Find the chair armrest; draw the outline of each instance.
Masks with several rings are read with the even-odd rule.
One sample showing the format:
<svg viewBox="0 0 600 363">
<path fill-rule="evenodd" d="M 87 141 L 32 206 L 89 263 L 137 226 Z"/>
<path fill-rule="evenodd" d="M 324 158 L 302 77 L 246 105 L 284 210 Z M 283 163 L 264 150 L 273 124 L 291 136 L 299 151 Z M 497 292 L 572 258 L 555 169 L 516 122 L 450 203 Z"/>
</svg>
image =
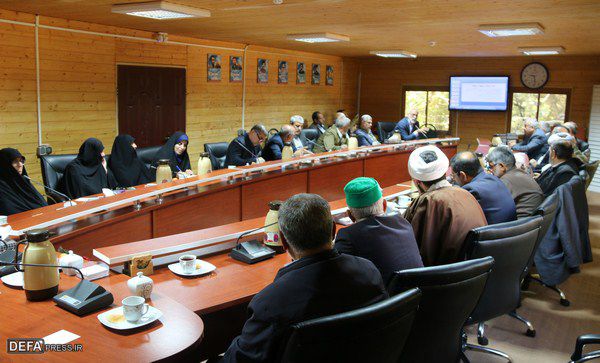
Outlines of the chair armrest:
<svg viewBox="0 0 600 363">
<path fill-rule="evenodd" d="M 591 344 L 600 344 L 600 334 L 586 334 L 578 337 L 576 343 L 575 349 L 571 357 L 571 361 L 577 361 L 581 359 L 583 354 L 583 350 L 584 346 Z"/>
</svg>

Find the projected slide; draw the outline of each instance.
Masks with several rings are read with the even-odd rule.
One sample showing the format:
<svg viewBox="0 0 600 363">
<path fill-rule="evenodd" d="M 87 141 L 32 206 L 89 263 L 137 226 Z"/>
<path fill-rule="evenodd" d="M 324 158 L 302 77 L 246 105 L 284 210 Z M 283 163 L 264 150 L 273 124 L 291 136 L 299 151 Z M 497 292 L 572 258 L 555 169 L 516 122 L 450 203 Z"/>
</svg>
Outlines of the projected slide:
<svg viewBox="0 0 600 363">
<path fill-rule="evenodd" d="M 505 111 L 507 108 L 508 82 L 508 77 L 503 76 L 501 77 L 451 77 L 450 82 L 450 101 L 449 108 L 452 110 L 474 110 Z"/>
</svg>

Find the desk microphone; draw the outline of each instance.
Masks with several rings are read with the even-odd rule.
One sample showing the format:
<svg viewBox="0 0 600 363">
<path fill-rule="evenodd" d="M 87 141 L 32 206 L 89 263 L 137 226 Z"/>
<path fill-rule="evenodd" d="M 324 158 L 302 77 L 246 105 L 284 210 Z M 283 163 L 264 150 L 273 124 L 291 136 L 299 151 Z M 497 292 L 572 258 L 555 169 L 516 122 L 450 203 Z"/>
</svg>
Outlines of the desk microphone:
<svg viewBox="0 0 600 363">
<path fill-rule="evenodd" d="M 57 194 L 62 197 L 66 198 L 69 202 L 65 202 L 64 206 L 66 207 L 71 206 L 75 206 L 76 204 L 70 197 L 65 194 L 62 193 L 57 190 L 38 182 L 26 175 L 22 175 L 23 177 L 36 184 L 48 190 Z"/>
<path fill-rule="evenodd" d="M 258 159 L 258 156 L 256 155 L 251 151 L 244 145 L 236 139 L 234 141 L 244 149 L 251 154 L 254 158 Z"/>
<path fill-rule="evenodd" d="M 239 235 L 236 241 L 236 246 L 231 251 L 229 255 L 234 259 L 248 264 L 252 264 L 273 257 L 275 253 L 275 251 L 262 243 L 255 239 L 250 241 L 239 243 L 241 238 L 249 234 L 270 226 L 277 224 L 279 222 L 275 222 L 270 224 L 251 230 L 245 232 Z"/>
<path fill-rule="evenodd" d="M 314 146 L 316 146 L 321 147 L 321 146 L 311 140 L 307 139 L 305 140 L 307 141 L 313 145 Z M 323 149 L 325 149 L 325 151 L 329 151 L 331 150 L 327 150 L 323 144 Z"/>
</svg>

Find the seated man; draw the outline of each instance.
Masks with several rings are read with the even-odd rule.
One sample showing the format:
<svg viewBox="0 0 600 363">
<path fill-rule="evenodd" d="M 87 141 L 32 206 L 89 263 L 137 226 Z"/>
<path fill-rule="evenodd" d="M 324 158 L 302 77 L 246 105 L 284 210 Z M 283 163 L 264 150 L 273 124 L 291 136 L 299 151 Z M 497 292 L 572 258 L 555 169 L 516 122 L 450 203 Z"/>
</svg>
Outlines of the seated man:
<svg viewBox="0 0 600 363">
<path fill-rule="evenodd" d="M 512 151 L 506 147 L 497 147 L 487 155 L 487 159 L 490 171 L 504 183 L 510 192 L 516 206 L 517 218 L 521 218 L 533 215 L 533 214 L 544 199 L 543 192 L 531 175 L 516 167 L 516 160 Z"/>
<path fill-rule="evenodd" d="M 365 258 L 374 263 L 381 273 L 383 280 L 387 283 L 394 271 L 422 267 L 423 265 L 412 227 L 404 218 L 397 214 L 386 216 L 387 202 L 383 199 L 381 188 L 375 179 L 363 177 L 359 177 L 349 182 L 344 188 L 349 216 L 355 223 L 338 231 L 335 242 L 335 248 L 340 252 Z"/>
<path fill-rule="evenodd" d="M 532 160 L 531 163 L 534 167 L 534 171 L 536 172 L 540 172 L 545 166 L 549 164 L 549 147 L 548 149 L 544 155 L 536 160 Z M 550 137 L 555 134 L 560 133 L 568 133 L 568 129 L 561 124 L 554 126 L 551 131 L 548 138 L 548 146 L 550 143 Z"/>
<path fill-rule="evenodd" d="M 255 124 L 248 133 L 245 132 L 233 140 L 229 145 L 227 151 L 225 164 L 228 166 L 243 166 L 249 164 L 265 162 L 261 156 L 260 158 L 261 150 L 260 144 L 266 140 L 268 134 L 266 128 L 260 124 Z"/>
<path fill-rule="evenodd" d="M 550 195 L 555 191 L 557 187 L 569 181 L 574 176 L 579 174 L 579 169 L 583 163 L 578 159 L 573 157 L 573 145 L 571 141 L 558 137 L 558 140 L 552 142 L 550 146 L 550 167 L 543 172 L 536 180 L 546 197 Z"/>
<path fill-rule="evenodd" d="M 577 137 L 578 125 L 574 122 L 570 121 L 564 123 L 564 127 L 566 127 L 571 135 L 576 141 L 577 147 L 582 154 L 583 152 L 583 154 L 587 160 L 587 161 L 584 162 L 589 162 L 589 159 L 591 155 L 591 151 L 587 142 L 578 138 Z"/>
<path fill-rule="evenodd" d="M 387 295 L 380 273 L 370 261 L 359 257 L 339 253 L 333 249 L 332 237 L 336 233 L 328 202 L 318 195 L 312 194 L 296 194 L 281 205 L 278 218 L 283 246 L 294 261 L 280 269 L 273 282 L 253 297 L 248 307 L 248 319 L 243 328 L 241 335 L 234 339 L 223 358 L 223 362 L 276 362 L 286 343 L 285 339 L 289 331 L 290 325 L 307 320 L 348 311 L 370 305 L 385 299 Z"/>
<path fill-rule="evenodd" d="M 282 160 L 282 150 L 286 145 L 291 147 L 293 152 L 293 156 L 298 156 L 303 154 L 304 149 L 296 149 L 296 148 L 292 141 L 294 137 L 294 127 L 291 125 L 284 125 L 279 132 L 270 138 L 267 142 L 263 151 L 262 152 L 262 156 L 265 161 L 278 160 Z"/>
<path fill-rule="evenodd" d="M 515 203 L 510 192 L 506 186 L 501 182 L 499 178 L 484 171 L 477 156 L 473 152 L 465 151 L 459 153 L 452 158 L 450 162 L 452 170 L 452 175 L 454 182 L 472 194 L 479 203 L 485 215 L 488 224 L 496 224 L 516 220 L 517 216 Z"/>
<path fill-rule="evenodd" d="M 526 153 L 530 159 L 538 159 L 544 155 L 548 149 L 547 138 L 543 130 L 538 127 L 538 122 L 534 119 L 530 119 L 525 120 L 524 129 L 524 137 L 522 142 L 517 144 L 513 141 L 509 143 L 513 151 L 518 151 Z"/>
<path fill-rule="evenodd" d="M 320 135 L 314 147 L 313 151 L 317 153 L 336 150 L 347 149 L 348 139 L 348 131 L 351 126 L 351 120 L 342 114 L 336 120 L 334 124 L 326 130 L 326 132 Z"/>
<path fill-rule="evenodd" d="M 326 129 L 325 123 L 325 119 L 324 115 L 320 112 L 317 111 L 313 112 L 312 117 L 313 122 L 309 127 L 310 129 L 314 129 L 318 131 L 318 136 L 319 136 L 325 132 L 327 128 Z"/>
<path fill-rule="evenodd" d="M 358 146 L 364 146 L 379 145 L 380 143 L 373 134 L 371 129 L 372 125 L 372 117 L 366 114 L 361 117 L 360 121 L 359 126 L 355 132 L 356 136 L 358 140 Z"/>
<path fill-rule="evenodd" d="M 418 113 L 417 109 L 411 109 L 405 118 L 399 121 L 394 129 L 394 132 L 399 132 L 401 136 L 402 140 L 415 140 L 425 138 L 428 130 L 427 127 L 420 128 L 419 122 L 417 121 Z"/>
<path fill-rule="evenodd" d="M 308 142 L 302 136 L 302 131 L 304 123 L 303 117 L 299 115 L 295 115 L 290 118 L 290 125 L 293 126 L 294 130 L 293 144 L 297 150 L 302 149 L 306 147 Z"/>
<path fill-rule="evenodd" d="M 404 216 L 412 225 L 423 261 L 425 266 L 439 265 L 457 262 L 461 260 L 466 236 L 471 229 L 487 225 L 486 218 L 477 200 L 466 190 L 451 185 L 445 177 L 449 164 L 447 156 L 436 146 L 428 145 L 414 150 L 409 157 L 408 168 L 413 182 L 421 193 L 419 197 L 415 199 L 406 211 Z"/>
</svg>

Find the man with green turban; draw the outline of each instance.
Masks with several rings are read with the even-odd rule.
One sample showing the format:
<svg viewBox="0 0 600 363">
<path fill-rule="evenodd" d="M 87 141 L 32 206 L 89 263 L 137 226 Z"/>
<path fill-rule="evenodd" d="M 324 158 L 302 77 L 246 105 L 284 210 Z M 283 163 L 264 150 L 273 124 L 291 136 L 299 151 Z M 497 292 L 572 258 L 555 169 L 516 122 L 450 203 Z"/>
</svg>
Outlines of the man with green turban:
<svg viewBox="0 0 600 363">
<path fill-rule="evenodd" d="M 413 268 L 422 267 L 423 265 L 411 224 L 398 214 L 389 215 L 385 214 L 387 206 L 386 200 L 382 198 L 382 191 L 377 181 L 373 178 L 359 177 L 349 182 L 344 188 L 349 216 L 355 223 L 338 231 L 335 242 L 335 247 L 339 252 L 349 254 L 370 260 L 381 272 L 384 282 L 388 281 L 394 271 Z"/>
</svg>

